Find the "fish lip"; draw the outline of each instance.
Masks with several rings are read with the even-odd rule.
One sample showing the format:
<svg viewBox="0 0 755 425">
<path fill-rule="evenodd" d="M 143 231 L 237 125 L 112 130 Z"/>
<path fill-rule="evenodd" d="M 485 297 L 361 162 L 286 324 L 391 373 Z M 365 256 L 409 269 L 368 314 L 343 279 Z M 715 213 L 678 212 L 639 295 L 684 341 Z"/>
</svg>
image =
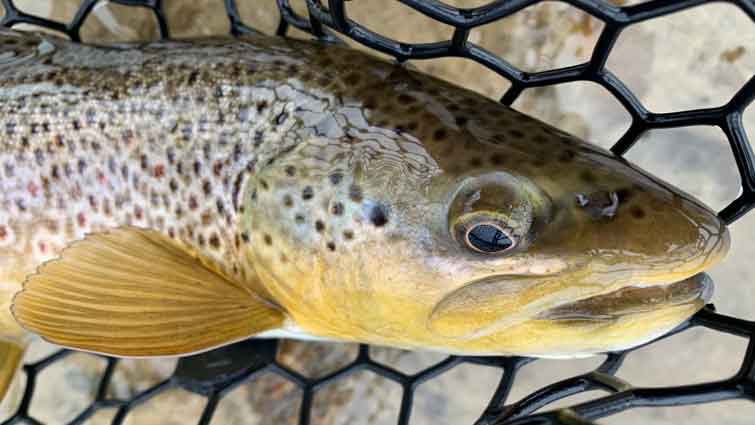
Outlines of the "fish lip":
<svg viewBox="0 0 755 425">
<path fill-rule="evenodd" d="M 712 298 L 715 286 L 713 281 L 705 272 L 701 272 L 684 279 L 669 283 L 650 285 L 629 285 L 611 292 L 560 305 L 541 312 L 537 315 L 537 319 L 544 320 L 564 321 L 573 320 L 611 320 L 627 315 L 644 313 L 664 308 L 691 304 L 702 300 L 702 304 L 707 304 Z M 634 297 L 635 299 L 622 305 L 623 298 Z"/>
</svg>

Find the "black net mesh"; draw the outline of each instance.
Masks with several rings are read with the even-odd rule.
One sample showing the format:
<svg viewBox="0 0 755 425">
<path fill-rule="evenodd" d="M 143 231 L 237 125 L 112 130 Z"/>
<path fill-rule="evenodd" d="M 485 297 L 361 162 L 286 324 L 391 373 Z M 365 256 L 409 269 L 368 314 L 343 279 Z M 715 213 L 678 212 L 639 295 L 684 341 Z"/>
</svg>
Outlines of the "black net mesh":
<svg viewBox="0 0 755 425">
<path fill-rule="evenodd" d="M 615 376 L 625 358 L 635 350 L 608 354 L 605 361 L 594 371 L 550 384 L 513 403 L 506 403 L 520 367 L 536 359 L 512 357 L 469 357 L 451 356 L 416 373 L 408 374 L 374 360 L 367 346 L 361 346 L 356 360 L 330 374 L 317 378 L 307 377 L 282 363 L 275 357 L 280 342 L 273 340 L 250 340 L 207 353 L 181 359 L 172 376 L 129 399 L 111 398 L 107 391 L 119 360 L 109 357 L 93 402 L 69 423 L 81 425 L 101 409 L 116 408 L 113 424 L 121 424 L 131 410 L 169 389 L 179 387 L 205 397 L 207 401 L 202 415 L 195 420 L 200 424 L 209 424 L 221 399 L 236 387 L 264 373 L 273 373 L 301 388 L 299 424 L 311 422 L 313 398 L 324 386 L 358 372 L 367 370 L 399 384 L 402 392 L 398 424 L 409 424 L 415 392 L 419 385 L 440 375 L 463 363 L 479 364 L 501 369 L 504 374 L 476 424 L 582 424 L 636 407 L 678 406 L 732 399 L 755 400 L 755 323 L 719 314 L 710 305 L 666 337 L 698 327 L 746 338 L 750 342 L 735 376 L 701 384 L 648 388 L 637 387 Z M 480 7 L 460 9 L 435 0 L 400 0 L 403 4 L 431 18 L 454 27 L 453 36 L 447 41 L 415 44 L 399 42 L 374 32 L 348 18 L 343 0 L 307 1 L 309 17 L 298 15 L 287 0 L 277 0 L 281 18 L 277 28 L 278 35 L 286 35 L 292 27 L 305 31 L 327 42 L 341 43 L 345 36 L 399 60 L 462 56 L 483 65 L 509 80 L 512 84 L 501 97 L 501 102 L 510 106 L 525 89 L 578 81 L 593 81 L 608 90 L 631 114 L 631 126 L 611 147 L 616 154 L 623 155 L 648 130 L 703 125 L 719 127 L 727 136 L 741 179 L 741 194 L 718 214 L 729 224 L 741 217 L 755 205 L 755 161 L 742 122 L 743 113 L 755 97 L 755 77 L 751 77 L 723 106 L 666 113 L 651 113 L 621 80 L 604 66 L 622 29 L 643 21 L 675 13 L 704 4 L 708 0 L 655 0 L 622 8 L 599 0 L 564 0 L 569 4 L 602 21 L 604 25 L 589 62 L 540 72 L 526 72 L 471 41 L 469 35 L 472 29 L 504 18 L 543 0 L 499 0 Z M 9 0 L 2 0 L 5 12 L 1 25 L 31 24 L 64 33 L 75 42 L 81 40 L 82 25 L 99 0 L 84 0 L 70 23 L 61 23 L 21 11 Z M 27 383 L 18 411 L 2 424 L 41 424 L 30 410 L 39 374 L 51 365 L 71 354 L 69 350 L 62 350 L 46 358 L 24 366 Z M 161 37 L 170 38 L 163 0 L 112 0 L 117 4 L 146 8 L 154 13 Z M 591 390 L 601 390 L 610 394 L 565 408 L 538 413 L 561 399 Z M 224 0 L 232 35 L 256 31 L 241 21 L 236 0 Z M 755 3 L 751 0 L 731 0 L 723 3 L 733 4 L 755 22 Z"/>
</svg>

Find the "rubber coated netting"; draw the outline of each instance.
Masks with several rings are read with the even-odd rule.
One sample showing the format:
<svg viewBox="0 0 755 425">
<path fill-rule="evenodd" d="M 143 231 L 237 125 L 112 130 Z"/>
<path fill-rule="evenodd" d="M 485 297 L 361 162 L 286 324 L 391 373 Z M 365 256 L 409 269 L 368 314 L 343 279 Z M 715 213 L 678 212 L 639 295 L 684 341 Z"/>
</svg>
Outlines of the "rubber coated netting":
<svg viewBox="0 0 755 425">
<path fill-rule="evenodd" d="M 107 390 L 119 360 L 105 357 L 107 364 L 100 377 L 94 400 L 70 424 L 83 424 L 100 410 L 115 409 L 112 424 L 121 424 L 134 408 L 177 386 L 207 399 L 202 413 L 195 421 L 200 424 L 210 424 L 219 402 L 233 389 L 262 375 L 272 373 L 301 389 L 298 423 L 309 424 L 312 420 L 312 408 L 315 395 L 327 385 L 336 385 L 355 373 L 369 371 L 398 384 L 402 395 L 398 417 L 398 424 L 409 424 L 416 389 L 421 385 L 464 363 L 478 364 L 503 370 L 502 377 L 487 406 L 480 414 L 477 424 L 585 424 L 632 408 L 686 405 L 733 399 L 755 400 L 755 323 L 719 314 L 710 305 L 668 336 L 699 327 L 747 339 L 749 343 L 736 375 L 698 384 L 647 388 L 637 387 L 615 376 L 625 359 L 636 350 L 607 354 L 604 362 L 593 371 L 546 385 L 515 402 L 507 400 L 521 367 L 536 359 L 509 357 L 468 357 L 450 356 L 415 373 L 402 372 L 373 358 L 369 347 L 361 346 L 355 360 L 333 372 L 317 378 L 308 377 L 280 362 L 276 354 L 281 343 L 274 340 L 250 340 L 207 353 L 181 359 L 169 378 L 140 391 L 133 397 L 125 399 L 110 396 Z M 527 89 L 580 81 L 587 81 L 600 85 L 613 95 L 631 116 L 631 125 L 613 144 L 612 151 L 620 156 L 626 154 L 643 134 L 651 130 L 704 125 L 720 128 L 727 138 L 741 178 L 741 193 L 718 213 L 729 224 L 741 217 L 755 205 L 755 162 L 742 122 L 743 113 L 755 96 L 755 78 L 751 77 L 723 106 L 663 113 L 650 112 L 620 78 L 605 67 L 619 34 L 632 25 L 702 5 L 706 0 L 656 0 L 628 6 L 619 6 L 599 0 L 565 0 L 565 2 L 604 23 L 588 61 L 571 66 L 534 72 L 525 71 L 477 44 L 470 36 L 474 29 L 503 19 L 521 10 L 543 2 L 539 0 L 498 0 L 476 8 L 460 9 L 436 0 L 400 0 L 401 4 L 453 28 L 452 36 L 446 41 L 415 44 L 400 42 L 372 31 L 349 18 L 343 0 L 308 0 L 308 17 L 297 13 L 287 0 L 277 0 L 280 16 L 276 34 L 285 35 L 293 28 L 310 33 L 326 42 L 341 43 L 348 38 L 399 60 L 456 57 L 466 58 L 484 66 L 508 80 L 511 84 L 499 99 L 509 106 Z M 82 26 L 99 0 L 84 0 L 68 24 L 22 12 L 9 0 L 1 0 L 6 13 L 1 25 L 30 24 L 63 33 L 76 42 L 80 40 Z M 44 370 L 74 352 L 63 350 L 41 360 L 24 366 L 27 382 L 18 411 L 2 424 L 39 424 L 33 406 L 35 390 L 45 383 L 36 379 Z M 154 14 L 160 36 L 169 39 L 171 32 L 163 0 L 117 0 L 112 3 L 149 11 Z M 239 13 L 240 1 L 225 0 L 231 35 L 237 35 L 252 31 L 255 23 L 243 23 Z M 558 409 L 548 409 L 552 404 L 570 396 L 599 389 L 606 395 Z M 732 0 L 725 2 L 741 10 L 750 20 L 755 21 L 755 3 L 751 0 Z"/>
</svg>

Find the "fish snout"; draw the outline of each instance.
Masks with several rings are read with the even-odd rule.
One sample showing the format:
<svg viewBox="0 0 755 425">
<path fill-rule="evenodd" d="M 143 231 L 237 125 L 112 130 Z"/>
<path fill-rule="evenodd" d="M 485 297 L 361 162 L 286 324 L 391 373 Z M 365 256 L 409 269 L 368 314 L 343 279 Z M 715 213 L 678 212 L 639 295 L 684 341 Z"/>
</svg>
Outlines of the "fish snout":
<svg viewBox="0 0 755 425">
<path fill-rule="evenodd" d="M 676 282 L 706 271 L 722 260 L 730 248 L 730 235 L 725 222 L 718 217 L 716 213 L 694 200 L 676 196 L 668 207 L 667 220 L 658 220 L 648 231 L 650 235 L 656 238 L 657 244 L 654 254 L 649 266 L 648 274 L 655 276 L 649 280 L 661 282 Z"/>
</svg>

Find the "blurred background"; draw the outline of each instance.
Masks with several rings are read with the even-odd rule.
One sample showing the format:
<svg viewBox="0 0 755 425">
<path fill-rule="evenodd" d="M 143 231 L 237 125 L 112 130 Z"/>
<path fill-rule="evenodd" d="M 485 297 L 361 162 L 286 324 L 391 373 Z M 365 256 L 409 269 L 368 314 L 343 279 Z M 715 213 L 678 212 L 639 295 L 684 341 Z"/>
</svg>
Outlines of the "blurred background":
<svg viewBox="0 0 755 425">
<path fill-rule="evenodd" d="M 608 62 L 608 68 L 620 77 L 649 110 L 659 112 L 718 106 L 725 103 L 755 71 L 755 24 L 734 5 L 712 2 L 685 12 L 637 24 L 623 32 Z M 561 2 L 544 2 L 472 31 L 469 39 L 527 71 L 543 70 L 581 63 L 589 59 L 603 23 Z M 720 209 L 739 194 L 739 177 L 726 138 L 718 128 L 703 126 L 652 132 L 644 136 L 626 158 L 706 202 L 712 209 Z M 689 330 L 631 354 L 617 375 L 637 386 L 663 386 L 688 384 L 727 378 L 737 371 L 747 346 L 744 339 L 707 330 Z M 608 148 L 630 125 L 630 116 L 608 92 L 594 84 L 583 82 L 526 90 L 513 107 L 597 144 Z M 422 385 L 416 395 L 411 424 L 472 424 L 488 402 L 500 378 L 500 371 L 482 366 L 462 365 Z M 400 386 L 364 371 L 323 390 L 316 395 L 313 424 L 394 424 L 401 399 Z M 91 402 L 106 362 L 85 354 L 75 354 L 42 372 L 31 411 L 37 418 L 53 425 L 70 421 Z M 236 389 L 220 403 L 212 424 L 274 424 L 297 423 L 299 390 L 270 373 Z M 717 285 L 713 301 L 720 313 L 755 320 L 755 263 L 752 256 L 755 240 L 755 214 L 749 214 L 732 225 L 733 242 L 729 257 L 710 273 Z M 349 16 L 374 31 L 404 42 L 430 42 L 450 39 L 453 29 L 394 1 L 353 0 L 346 3 Z M 636 409 L 600 420 L 602 424 L 751 424 L 755 413 L 755 404 L 745 401 L 729 401 L 696 406 Z M 158 23 L 150 10 L 103 1 L 97 4 L 81 30 L 83 41 L 101 43 L 157 39 Z M 165 0 L 171 36 L 183 38 L 228 34 L 229 24 L 222 0 Z M 411 66 L 498 100 L 510 83 L 482 66 L 460 57 L 411 62 Z M 126 424 L 180 424 L 197 422 L 206 399 L 181 390 L 169 390 L 130 413 Z M 355 345 L 286 342 L 280 351 L 281 360 L 305 374 L 319 376 L 351 361 L 356 355 Z M 604 357 L 577 360 L 539 360 L 522 368 L 510 398 L 512 402 L 549 383 L 594 369 Z M 119 363 L 109 392 L 113 397 L 128 398 L 171 375 L 176 360 L 156 360 L 127 360 Z M 278 13 L 273 0 L 237 0 L 245 25 L 273 34 L 278 22 Z M 21 10 L 65 23 L 71 20 L 80 6 L 80 0 L 13 0 Z M 443 355 L 376 348 L 371 352 L 375 358 L 410 374 L 438 361 Z M 21 377 L 0 409 L 0 423 L 14 411 L 25 384 Z M 38 360 L 57 348 L 37 342 L 28 353 L 27 361 Z M 755 137 L 755 106 L 744 115 L 749 137 Z M 595 391 L 566 399 L 557 405 L 561 406 L 603 395 Z M 89 423 L 108 424 L 115 412 L 103 409 Z M 481 0 L 444 1 L 458 7 L 476 7 L 489 2 Z M 300 14 L 307 15 L 303 0 L 291 1 Z M 303 32 L 291 31 L 291 36 L 308 38 Z M 18 29 L 40 30 L 30 25 L 18 25 Z M 613 0 L 618 5 L 641 2 Z"/>
</svg>

